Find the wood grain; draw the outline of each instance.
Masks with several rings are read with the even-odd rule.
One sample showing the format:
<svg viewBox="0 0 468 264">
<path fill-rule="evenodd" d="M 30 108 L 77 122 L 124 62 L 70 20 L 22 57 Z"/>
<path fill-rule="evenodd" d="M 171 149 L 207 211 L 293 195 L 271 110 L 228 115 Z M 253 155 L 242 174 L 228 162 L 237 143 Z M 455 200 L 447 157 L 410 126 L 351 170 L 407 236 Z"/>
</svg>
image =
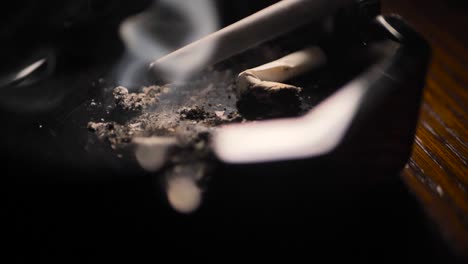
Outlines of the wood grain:
<svg viewBox="0 0 468 264">
<path fill-rule="evenodd" d="M 400 15 L 407 21 L 429 41 L 432 49 L 432 60 L 429 70 L 412 157 L 401 175 L 411 191 L 415 194 L 426 210 L 431 219 L 436 223 L 441 234 L 450 245 L 461 254 L 468 258 L 468 146 L 467 140 L 468 69 L 468 5 L 462 1 L 382 0 L 383 13 L 396 13 Z"/>
</svg>

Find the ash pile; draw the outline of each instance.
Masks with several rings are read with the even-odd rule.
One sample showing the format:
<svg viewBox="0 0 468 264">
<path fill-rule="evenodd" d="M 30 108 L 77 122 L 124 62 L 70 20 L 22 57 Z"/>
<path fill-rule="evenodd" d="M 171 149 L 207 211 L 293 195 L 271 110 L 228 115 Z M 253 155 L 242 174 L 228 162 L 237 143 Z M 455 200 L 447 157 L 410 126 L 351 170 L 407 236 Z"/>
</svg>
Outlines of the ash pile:
<svg viewBox="0 0 468 264">
<path fill-rule="evenodd" d="M 211 132 L 218 126 L 231 123 L 248 121 L 239 114 L 236 106 L 235 87 L 235 75 L 230 71 L 214 71 L 204 74 L 202 78 L 180 85 L 171 84 L 159 86 L 149 86 L 133 91 L 121 86 L 114 88 L 112 92 L 113 100 L 113 110 L 130 117 L 122 122 L 108 121 L 88 122 L 87 129 L 117 152 L 123 149 L 130 149 L 134 154 L 139 165 L 148 172 L 157 172 L 163 174 L 168 202 L 177 211 L 183 213 L 190 213 L 199 207 L 205 182 L 209 179 L 210 172 L 214 167 L 213 157 L 209 145 Z"/>
</svg>

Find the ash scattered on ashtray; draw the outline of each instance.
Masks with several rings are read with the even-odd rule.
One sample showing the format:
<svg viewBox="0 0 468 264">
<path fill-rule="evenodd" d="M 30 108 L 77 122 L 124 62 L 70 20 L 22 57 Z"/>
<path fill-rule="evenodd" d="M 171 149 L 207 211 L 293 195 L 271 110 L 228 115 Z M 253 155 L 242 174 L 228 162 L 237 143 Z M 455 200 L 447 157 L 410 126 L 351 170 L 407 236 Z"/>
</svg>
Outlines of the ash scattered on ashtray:
<svg viewBox="0 0 468 264">
<path fill-rule="evenodd" d="M 143 87 L 140 92 L 130 93 L 127 88 L 120 86 L 113 90 L 115 109 L 131 114 L 137 114 L 122 124 L 114 121 L 104 122 L 88 122 L 88 129 L 96 134 L 99 139 L 109 142 L 112 149 L 124 148 L 133 144 L 133 138 L 170 136 L 175 137 L 186 143 L 188 139 L 182 139 L 189 134 L 197 135 L 200 131 L 211 131 L 214 127 L 224 124 L 245 121 L 237 110 L 233 87 L 234 76 L 229 71 L 222 73 L 212 73 L 211 81 L 207 78 L 187 84 L 177 86 L 171 85 Z"/>
<path fill-rule="evenodd" d="M 103 142 L 107 142 L 113 149 L 132 149 L 140 166 L 147 171 L 161 173 L 165 179 L 168 201 L 175 210 L 184 213 L 193 212 L 199 205 L 204 183 L 207 179 L 214 163 L 209 144 L 211 133 L 216 126 L 229 123 L 247 121 L 237 112 L 234 85 L 235 77 L 231 71 L 214 72 L 188 84 L 143 87 L 140 91 L 130 92 L 127 88 L 119 86 L 113 90 L 114 110 L 124 115 L 128 114 L 130 118 L 124 122 L 109 121 L 105 122 L 89 122 L 87 127 L 92 132 Z"/>
<path fill-rule="evenodd" d="M 114 97 L 116 105 L 122 108 L 123 110 L 138 111 L 145 109 L 154 105 L 159 101 L 159 96 L 164 87 L 156 86 L 144 87 L 141 93 L 129 93 L 128 89 L 124 87 L 120 86 L 115 88 L 113 92 Z"/>
</svg>

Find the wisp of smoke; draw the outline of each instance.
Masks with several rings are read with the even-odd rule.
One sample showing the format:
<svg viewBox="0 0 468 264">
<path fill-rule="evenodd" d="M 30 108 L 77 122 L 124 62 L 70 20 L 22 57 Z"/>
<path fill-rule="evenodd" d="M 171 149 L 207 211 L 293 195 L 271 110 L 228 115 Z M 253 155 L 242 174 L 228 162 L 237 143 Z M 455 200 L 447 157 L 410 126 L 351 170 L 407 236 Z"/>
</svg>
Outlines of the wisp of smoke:
<svg viewBox="0 0 468 264">
<path fill-rule="evenodd" d="M 121 68 L 118 72 L 118 76 L 117 80 L 120 85 L 131 87 L 141 82 L 142 75 L 148 67 L 150 63 L 179 48 L 203 37 L 215 31 L 219 28 L 219 21 L 215 5 L 212 0 L 160 0 L 155 2 L 151 8 L 145 12 L 129 18 L 124 21 L 120 28 L 120 34 L 127 49 L 128 54 L 125 58 Z M 176 65 L 167 64 L 165 69 L 160 69 L 166 74 L 165 79 L 169 78 L 173 82 L 182 82 L 192 73 L 203 65 L 215 47 L 208 45 L 197 52 L 191 55 L 183 64 L 179 63 Z"/>
</svg>

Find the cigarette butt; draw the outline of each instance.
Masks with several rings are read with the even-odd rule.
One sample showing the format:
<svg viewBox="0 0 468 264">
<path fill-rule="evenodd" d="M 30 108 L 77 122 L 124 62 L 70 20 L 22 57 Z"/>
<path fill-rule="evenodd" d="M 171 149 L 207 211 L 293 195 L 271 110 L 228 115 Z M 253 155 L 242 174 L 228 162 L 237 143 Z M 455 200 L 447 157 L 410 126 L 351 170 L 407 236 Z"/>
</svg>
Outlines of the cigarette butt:
<svg viewBox="0 0 468 264">
<path fill-rule="evenodd" d="M 266 91 L 275 92 L 281 89 L 288 89 L 300 91 L 301 90 L 292 85 L 282 83 L 282 82 L 298 76 L 321 66 L 326 63 L 326 57 L 323 51 L 317 47 L 309 47 L 302 50 L 295 52 L 276 60 L 260 66 L 245 71 L 239 74 L 237 81 L 237 94 L 240 96 L 252 88 L 261 89 L 265 89 Z"/>
<path fill-rule="evenodd" d="M 249 69 L 239 74 L 237 81 L 236 91 L 239 99 L 238 106 L 239 110 L 245 117 L 253 119 L 271 117 L 280 117 L 296 115 L 301 109 L 300 94 L 302 88 L 292 85 L 284 83 L 283 82 L 311 71 L 326 63 L 326 57 L 323 51 L 317 47 L 309 47 L 302 50 L 297 51 L 286 56 L 255 68 Z"/>
</svg>

